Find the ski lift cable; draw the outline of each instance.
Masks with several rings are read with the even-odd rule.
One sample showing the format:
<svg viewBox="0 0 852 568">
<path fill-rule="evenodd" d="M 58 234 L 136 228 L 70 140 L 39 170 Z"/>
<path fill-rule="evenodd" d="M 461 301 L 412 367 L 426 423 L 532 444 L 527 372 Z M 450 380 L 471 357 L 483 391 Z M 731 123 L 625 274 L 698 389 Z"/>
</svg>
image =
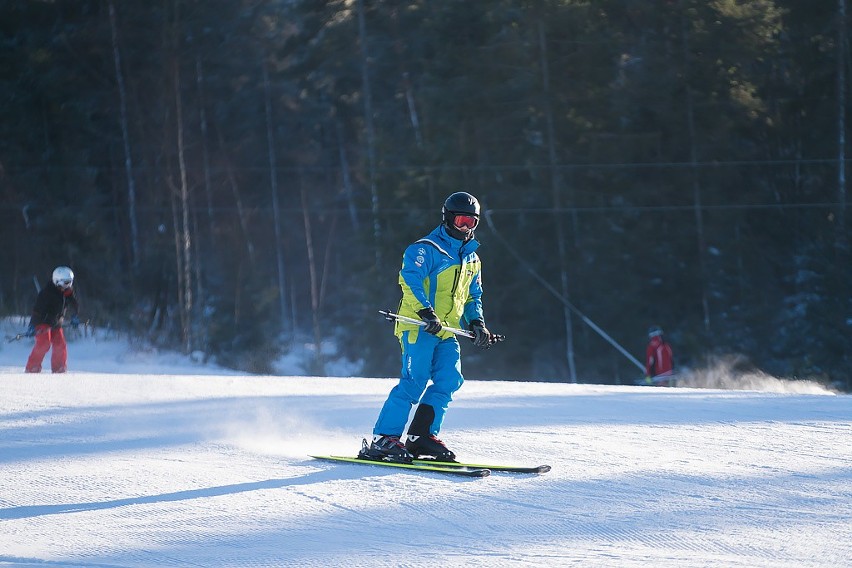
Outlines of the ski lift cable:
<svg viewBox="0 0 852 568">
<path fill-rule="evenodd" d="M 486 222 L 493 233 L 497 238 L 508 250 L 512 255 L 533 277 L 538 282 L 555 297 L 573 312 L 580 317 L 582 321 L 588 325 L 605 340 L 609 343 L 632 363 L 644 373 L 645 369 L 641 362 L 632 355 L 608 334 L 583 313 L 548 282 L 536 272 L 536 270 L 525 260 L 521 256 L 498 231 L 491 218 L 491 210 L 485 210 L 484 215 Z"/>
</svg>

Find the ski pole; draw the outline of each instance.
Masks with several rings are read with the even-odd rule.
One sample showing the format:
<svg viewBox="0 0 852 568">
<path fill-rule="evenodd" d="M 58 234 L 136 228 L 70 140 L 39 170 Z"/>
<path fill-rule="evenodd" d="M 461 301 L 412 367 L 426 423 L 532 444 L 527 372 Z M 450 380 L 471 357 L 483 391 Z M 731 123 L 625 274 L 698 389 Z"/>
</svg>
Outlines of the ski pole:
<svg viewBox="0 0 852 568">
<path fill-rule="evenodd" d="M 420 326 L 427 326 L 426 322 L 391 312 L 390 310 L 379 310 L 379 313 L 385 316 L 388 321 L 398 320 Z M 457 328 L 450 327 L 442 324 L 442 329 L 451 332 L 456 335 L 467 337 L 472 339 L 476 336 L 473 332 Z M 493 340 L 494 342 L 505 341 L 505 335 L 492 334 Z"/>
</svg>

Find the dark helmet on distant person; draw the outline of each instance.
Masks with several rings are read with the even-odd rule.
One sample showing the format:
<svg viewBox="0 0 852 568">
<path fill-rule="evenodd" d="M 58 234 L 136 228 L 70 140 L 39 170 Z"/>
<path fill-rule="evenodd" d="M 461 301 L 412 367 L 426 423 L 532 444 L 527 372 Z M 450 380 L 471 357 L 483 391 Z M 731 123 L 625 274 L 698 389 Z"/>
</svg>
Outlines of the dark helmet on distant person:
<svg viewBox="0 0 852 568">
<path fill-rule="evenodd" d="M 648 329 L 648 338 L 650 339 L 657 336 L 662 336 L 663 332 L 662 328 L 656 325 L 652 326 Z"/>
<path fill-rule="evenodd" d="M 54 285 L 63 290 L 68 290 L 73 286 L 74 274 L 72 270 L 66 266 L 59 266 L 52 272 L 52 281 Z"/>
<path fill-rule="evenodd" d="M 480 213 L 480 205 L 477 199 L 472 195 L 466 192 L 457 192 L 450 195 L 445 201 L 442 209 L 443 221 L 445 227 L 450 236 L 465 241 L 472 239 L 474 230 L 478 226 Z"/>
</svg>

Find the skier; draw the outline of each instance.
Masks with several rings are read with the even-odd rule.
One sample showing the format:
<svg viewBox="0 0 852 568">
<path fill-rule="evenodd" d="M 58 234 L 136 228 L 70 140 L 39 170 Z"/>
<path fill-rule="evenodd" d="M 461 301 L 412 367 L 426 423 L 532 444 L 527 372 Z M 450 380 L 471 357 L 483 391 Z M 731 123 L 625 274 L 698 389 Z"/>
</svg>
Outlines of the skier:
<svg viewBox="0 0 852 568">
<path fill-rule="evenodd" d="M 454 334 L 442 329 L 442 322 L 449 327 L 465 326 L 476 335 L 471 339 L 478 348 L 489 348 L 497 339 L 486 327 L 483 314 L 480 258 L 476 253 L 479 243 L 473 236 L 479 222 L 480 204 L 474 196 L 465 192 L 455 192 L 446 199 L 442 209 L 443 222 L 425 237 L 408 246 L 403 255 L 399 281 L 402 293 L 398 314 L 414 318 L 418 317 L 427 324 L 422 326 L 396 320 L 395 331 L 401 345 L 402 365 L 400 381 L 390 392 L 374 425 L 372 443 L 368 446 L 365 441 L 359 458 L 408 462 L 418 456 L 453 462 L 455 456 L 438 437 L 448 405 L 463 382 L 459 343 Z M 409 426 L 404 443 L 402 437 L 412 406 L 420 402 Z"/>
<path fill-rule="evenodd" d="M 655 384 L 659 386 L 669 386 L 674 373 L 673 366 L 673 353 L 670 344 L 666 342 L 663 336 L 663 330 L 658 326 L 651 326 L 648 331 L 648 336 L 649 342 L 646 349 L 645 378 L 646 384 Z"/>
<path fill-rule="evenodd" d="M 64 373 L 67 369 L 67 346 L 62 328 L 67 310 L 71 308 L 73 315 L 69 323 L 76 328 L 79 324 L 77 297 L 73 289 L 74 272 L 66 266 L 59 266 L 53 271 L 51 280 L 46 282 L 36 299 L 26 336 L 35 337 L 35 344 L 27 361 L 25 371 L 29 373 L 40 373 L 43 359 L 52 346 L 51 365 L 52 373 Z"/>
</svg>

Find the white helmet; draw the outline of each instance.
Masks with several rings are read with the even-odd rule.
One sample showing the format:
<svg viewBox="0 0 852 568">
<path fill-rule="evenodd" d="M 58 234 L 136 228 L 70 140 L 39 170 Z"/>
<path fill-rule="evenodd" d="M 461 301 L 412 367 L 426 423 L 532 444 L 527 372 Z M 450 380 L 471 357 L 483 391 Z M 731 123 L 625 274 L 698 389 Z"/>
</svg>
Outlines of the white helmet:
<svg viewBox="0 0 852 568">
<path fill-rule="evenodd" d="M 52 280 L 55 285 L 63 290 L 67 290 L 71 288 L 73 284 L 74 274 L 72 270 L 65 266 L 60 266 L 55 269 L 52 274 Z"/>
</svg>

